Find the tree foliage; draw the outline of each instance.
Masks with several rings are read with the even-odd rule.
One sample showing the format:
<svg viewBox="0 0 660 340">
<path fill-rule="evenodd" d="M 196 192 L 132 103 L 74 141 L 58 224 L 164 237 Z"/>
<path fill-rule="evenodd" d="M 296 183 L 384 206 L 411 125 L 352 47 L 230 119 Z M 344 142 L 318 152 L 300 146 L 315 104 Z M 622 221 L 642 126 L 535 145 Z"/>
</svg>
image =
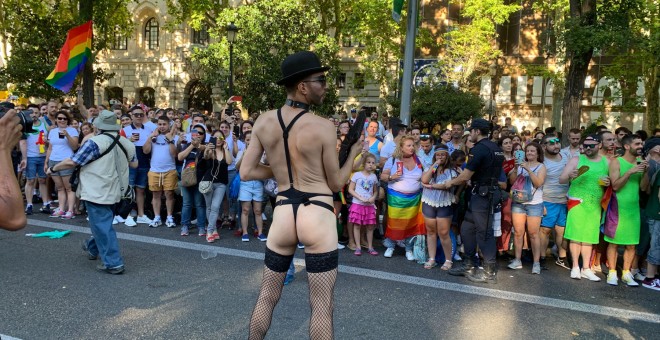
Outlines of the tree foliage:
<svg viewBox="0 0 660 340">
<path fill-rule="evenodd" d="M 337 53 L 338 47 L 335 41 L 325 34 L 321 34 L 319 16 L 313 11 L 300 11 L 300 4 L 296 1 L 264 0 L 248 6 L 241 6 L 235 9 L 228 8 L 220 11 L 217 16 L 214 27 L 209 29 L 209 34 L 216 41 L 205 48 L 196 48 L 191 56 L 201 64 L 206 82 L 212 84 L 220 82 L 226 84 L 229 66 L 229 45 L 226 39 L 226 26 L 232 21 L 240 30 L 234 44 L 234 52 L 235 94 L 243 95 L 243 102 L 250 111 L 261 111 L 279 107 L 285 100 L 285 90 L 280 86 L 276 85 L 276 81 L 281 77 L 280 66 L 286 56 L 297 51 L 314 50 L 319 56 L 324 64 L 331 66 L 337 72 Z M 328 81 L 329 89 L 323 106 L 315 109 L 322 114 L 334 114 L 337 106 L 336 92 L 333 81 Z"/>
<path fill-rule="evenodd" d="M 455 84 L 466 91 L 473 83 L 477 76 L 487 69 L 488 63 L 497 58 L 502 53 L 494 43 L 497 37 L 496 26 L 502 24 L 508 20 L 510 14 L 520 9 L 520 5 L 512 4 L 507 4 L 502 0 L 467 0 L 461 2 L 463 6 L 462 15 L 468 19 L 464 22 L 459 22 L 443 36 L 446 47 L 444 55 L 439 63 L 439 67 L 449 83 Z"/>
<path fill-rule="evenodd" d="M 416 87 L 413 95 L 411 109 L 411 115 L 413 120 L 425 121 L 431 123 L 442 122 L 444 124 L 450 122 L 465 122 L 473 118 L 481 117 L 482 102 L 479 96 L 471 92 L 450 86 L 427 86 Z"/>
<path fill-rule="evenodd" d="M 80 6 L 87 5 L 93 1 L 94 36 L 91 63 L 99 52 L 110 47 L 118 36 L 125 36 L 134 30 L 127 4 L 132 0 L 91 0 L 65 1 L 53 0 L 49 1 L 31 0 L 6 0 L 0 3 L 0 37 L 11 46 L 11 52 L 6 68 L 0 70 L 0 81 L 14 84 L 14 92 L 21 95 L 43 98 L 59 98 L 63 96 L 62 92 L 51 87 L 44 82 L 54 67 L 69 29 L 86 21 L 80 12 Z M 93 79 L 100 82 L 114 75 L 102 69 L 95 69 Z"/>
</svg>

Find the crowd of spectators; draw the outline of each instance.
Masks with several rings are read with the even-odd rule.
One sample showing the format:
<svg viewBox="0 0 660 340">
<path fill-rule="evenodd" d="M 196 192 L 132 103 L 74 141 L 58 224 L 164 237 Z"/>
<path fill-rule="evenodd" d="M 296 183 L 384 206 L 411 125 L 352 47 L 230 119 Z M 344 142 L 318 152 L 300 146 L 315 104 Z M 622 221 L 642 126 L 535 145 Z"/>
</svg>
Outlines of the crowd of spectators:
<svg viewBox="0 0 660 340">
<path fill-rule="evenodd" d="M 617 285 L 619 278 L 629 286 L 642 285 L 660 291 L 656 268 L 660 261 L 660 217 L 659 208 L 660 130 L 632 132 L 622 126 L 612 132 L 602 125 L 594 135 L 578 129 L 571 130 L 562 149 L 562 135 L 554 128 L 528 130 L 515 128 L 508 117 L 502 121 L 493 116 L 489 137 L 499 145 L 506 157 L 499 185 L 511 194 L 495 214 L 492 222 L 500 258 L 509 260 L 508 269 L 521 271 L 531 263 L 531 273 L 540 274 L 552 264 L 568 269 L 571 278 L 599 281 L 604 274 L 608 284 Z M 74 154 L 95 132 L 91 123 L 101 110 L 113 110 L 121 127 L 120 134 L 135 144 L 138 167 L 129 169 L 130 184 L 135 190 L 135 209 L 127 216 L 115 216 L 113 225 L 178 228 L 182 237 L 194 231 L 210 243 L 220 240 L 219 228 L 231 229 L 243 241 L 266 241 L 268 235 L 266 207 L 270 202 L 273 210 L 278 185 L 273 179 L 266 181 L 243 181 L 240 177 L 241 157 L 250 143 L 253 122 L 231 100 L 221 112 L 204 113 L 194 109 L 152 109 L 143 105 L 83 106 L 68 107 L 51 101 L 38 105 L 27 105 L 34 121 L 34 130 L 24 136 L 16 153 L 16 167 L 25 178 L 26 215 L 42 212 L 53 218 L 72 219 L 85 213 L 70 184 L 71 170 L 58 171 L 47 177 L 46 171 Z M 444 183 L 458 177 L 470 160 L 473 143 L 463 122 L 406 125 L 396 117 L 381 117 L 374 111 L 365 122 L 357 122 L 355 109 L 350 114 L 334 119 L 338 148 L 352 124 L 364 124 L 363 152 L 356 161 L 353 175 L 343 190 L 334 196 L 340 242 L 357 255 L 380 256 L 378 239 L 382 239 L 383 255 L 388 258 L 401 253 L 429 270 L 437 266 L 443 271 L 449 271 L 462 254 L 460 227 L 466 208 L 465 193 L 473 190 L 470 185 L 447 188 Z M 619 247 L 623 248 L 623 262 L 618 261 Z"/>
</svg>

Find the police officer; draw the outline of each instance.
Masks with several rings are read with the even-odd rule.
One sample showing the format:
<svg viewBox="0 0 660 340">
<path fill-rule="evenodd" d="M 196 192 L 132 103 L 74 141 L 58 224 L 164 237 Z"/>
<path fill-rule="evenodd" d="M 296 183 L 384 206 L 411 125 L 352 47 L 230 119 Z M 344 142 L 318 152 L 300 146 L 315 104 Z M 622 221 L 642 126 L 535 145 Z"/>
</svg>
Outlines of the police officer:
<svg viewBox="0 0 660 340">
<path fill-rule="evenodd" d="M 488 137 L 492 125 L 485 119 L 474 119 L 468 129 L 471 141 L 475 143 L 474 147 L 470 150 L 469 160 L 466 167 L 458 177 L 446 183 L 447 188 L 463 184 L 470 180 L 472 181 L 472 188 L 466 191 L 470 198 L 468 209 L 461 227 L 461 236 L 464 245 L 465 259 L 461 265 L 455 266 L 448 272 L 452 275 L 465 276 L 471 281 L 496 283 L 497 268 L 496 263 L 496 242 L 492 227 L 493 211 L 501 199 L 502 194 L 498 185 L 502 172 L 502 164 L 504 160 L 503 151 L 493 142 Z M 484 258 L 483 269 L 476 269 L 474 262 L 477 244 Z"/>
</svg>

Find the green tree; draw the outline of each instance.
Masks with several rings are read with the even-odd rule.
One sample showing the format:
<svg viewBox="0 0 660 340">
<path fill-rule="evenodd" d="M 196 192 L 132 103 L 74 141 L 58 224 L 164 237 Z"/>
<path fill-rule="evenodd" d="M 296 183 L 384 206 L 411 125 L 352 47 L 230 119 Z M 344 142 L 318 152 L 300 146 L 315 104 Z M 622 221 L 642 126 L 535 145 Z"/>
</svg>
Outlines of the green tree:
<svg viewBox="0 0 660 340">
<path fill-rule="evenodd" d="M 94 37 L 92 49 L 92 56 L 87 65 L 88 80 L 84 85 L 85 102 L 90 105 L 93 97 L 93 82 L 106 80 L 114 74 L 101 69 L 92 70 L 91 66 L 98 53 L 109 48 L 118 36 L 126 36 L 134 29 L 127 6 L 131 0 L 89 0 L 67 1 L 52 0 L 48 1 L 30 0 L 5 0 L 0 5 L 0 38 L 12 46 L 11 53 L 6 68 L 0 70 L 0 77 L 3 82 L 15 84 L 15 90 L 20 95 L 44 98 L 59 98 L 63 96 L 62 92 L 51 87 L 44 82 L 56 64 L 62 46 L 66 38 L 66 34 L 69 29 L 90 19 L 94 19 Z"/>
<path fill-rule="evenodd" d="M 449 83 L 457 84 L 461 88 L 467 90 L 473 85 L 477 76 L 487 69 L 488 63 L 500 56 L 501 52 L 494 43 L 497 38 L 496 25 L 500 25 L 507 21 L 510 14 L 520 9 L 520 5 L 512 4 L 507 4 L 502 0 L 467 0 L 459 2 L 463 5 L 461 14 L 465 19 L 450 28 L 443 36 L 446 47 L 442 58 L 439 63 L 439 67 Z M 459 1 L 451 0 L 458 5 Z"/>
<path fill-rule="evenodd" d="M 193 49 L 192 58 L 198 61 L 203 69 L 204 80 L 210 84 L 227 82 L 229 64 L 229 45 L 226 39 L 225 27 L 232 21 L 240 28 L 234 47 L 235 93 L 243 96 L 244 104 L 252 111 L 261 111 L 278 107 L 284 102 L 285 93 L 283 88 L 274 84 L 281 77 L 280 66 L 283 59 L 293 52 L 312 49 L 318 54 L 324 64 L 331 66 L 333 70 L 329 75 L 331 79 L 336 72 L 338 63 L 337 56 L 338 47 L 334 40 L 321 32 L 319 17 L 314 11 L 300 11 L 299 1 L 263 0 L 249 6 L 241 6 L 235 9 L 224 9 L 219 12 L 214 25 L 208 31 L 214 42 L 207 47 Z M 329 90 L 323 105 L 314 110 L 319 113 L 327 115 L 336 113 L 337 103 L 336 92 L 333 81 L 328 81 Z"/>
<path fill-rule="evenodd" d="M 431 123 L 441 122 L 444 124 L 450 122 L 465 122 L 473 118 L 482 117 L 482 102 L 479 96 L 471 92 L 450 86 L 434 85 L 429 85 L 416 88 L 413 94 L 411 109 L 411 115 L 413 120 L 425 121 Z"/>
</svg>

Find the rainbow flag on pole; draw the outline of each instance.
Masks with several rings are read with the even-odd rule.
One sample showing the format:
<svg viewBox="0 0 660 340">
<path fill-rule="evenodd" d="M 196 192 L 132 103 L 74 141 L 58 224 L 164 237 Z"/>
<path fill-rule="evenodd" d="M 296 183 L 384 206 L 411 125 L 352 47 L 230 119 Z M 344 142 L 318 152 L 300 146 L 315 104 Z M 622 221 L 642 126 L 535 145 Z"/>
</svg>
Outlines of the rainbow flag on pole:
<svg viewBox="0 0 660 340">
<path fill-rule="evenodd" d="M 83 69 L 85 64 L 91 55 L 92 33 L 92 22 L 91 20 L 86 23 L 73 28 L 68 31 L 66 40 L 63 46 L 55 68 L 47 78 L 46 83 L 66 93 L 70 91 L 76 77 Z"/>
</svg>

